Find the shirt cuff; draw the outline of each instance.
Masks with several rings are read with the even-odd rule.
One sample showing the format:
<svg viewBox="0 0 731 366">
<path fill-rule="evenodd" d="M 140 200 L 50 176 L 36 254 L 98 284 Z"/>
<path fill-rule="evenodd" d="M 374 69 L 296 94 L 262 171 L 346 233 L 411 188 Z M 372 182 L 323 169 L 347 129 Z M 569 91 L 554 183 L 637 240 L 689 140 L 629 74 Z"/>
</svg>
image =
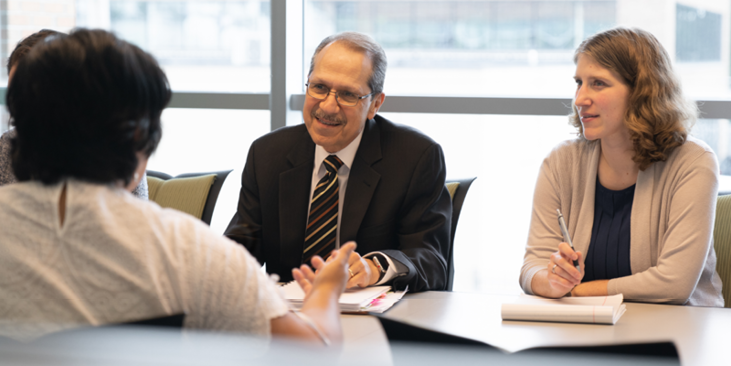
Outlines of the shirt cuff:
<svg viewBox="0 0 731 366">
<path fill-rule="evenodd" d="M 385 254 L 381 252 L 371 252 L 363 256 L 363 258 L 370 258 L 378 255 L 383 258 L 388 262 L 388 268 L 386 272 L 380 280 L 373 285 L 383 285 L 391 282 L 394 278 L 407 275 L 409 271 L 407 267 L 399 262 L 391 258 Z"/>
</svg>

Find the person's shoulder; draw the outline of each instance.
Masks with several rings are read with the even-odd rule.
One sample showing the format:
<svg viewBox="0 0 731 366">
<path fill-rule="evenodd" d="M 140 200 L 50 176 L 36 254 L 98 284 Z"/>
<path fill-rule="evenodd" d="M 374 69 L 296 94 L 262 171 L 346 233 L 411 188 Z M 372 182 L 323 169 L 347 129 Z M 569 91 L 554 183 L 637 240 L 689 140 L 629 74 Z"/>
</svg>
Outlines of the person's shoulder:
<svg viewBox="0 0 731 366">
<path fill-rule="evenodd" d="M 16 134 L 15 129 L 13 129 L 4 133 L 0 136 L 0 186 L 8 184 L 18 182 L 12 170 L 11 157 L 10 151 L 11 149 L 11 140 Z"/>
<path fill-rule="evenodd" d="M 551 160 L 560 159 L 575 158 L 585 156 L 589 153 L 593 152 L 598 146 L 598 141 L 589 141 L 579 137 L 569 139 L 561 142 L 555 146 L 553 148 L 548 154 L 547 159 Z"/>
<path fill-rule="evenodd" d="M 152 227 L 157 227 L 166 231 L 169 229 L 191 231 L 200 230 L 206 226 L 203 222 L 187 213 L 174 209 L 161 207 L 156 202 L 141 199 L 125 192 L 118 193 L 121 205 L 125 205 L 129 212 L 134 212 L 134 215 L 143 218 L 142 222 L 147 222 Z"/>
<path fill-rule="evenodd" d="M 5 132 L 0 135 L 0 151 L 4 156 L 5 158 L 9 159 L 10 151 L 10 147 L 11 141 L 17 134 L 15 128 Z"/>
<path fill-rule="evenodd" d="M 17 134 L 16 130 L 14 128 L 5 132 L 0 135 L 0 144 L 8 144 L 12 138 L 16 136 Z"/>
<path fill-rule="evenodd" d="M 123 190 L 106 190 L 99 198 L 105 200 L 106 206 L 114 207 L 115 217 L 106 219 L 101 225 L 110 225 L 127 228 L 132 228 L 133 233 L 129 233 L 152 246 L 166 253 L 170 253 L 177 257 L 181 257 L 207 250 L 212 246 L 220 245 L 226 238 L 216 233 L 201 220 L 187 213 L 171 208 L 160 207 L 156 202 L 141 199 Z"/>
<path fill-rule="evenodd" d="M 268 133 L 260 137 L 253 142 L 250 149 L 252 153 L 259 157 L 264 157 L 269 161 L 280 161 L 283 157 L 288 155 L 291 149 L 296 146 L 300 146 L 304 142 L 312 142 L 306 127 L 303 123 L 298 125 L 283 127 Z"/>
<path fill-rule="evenodd" d="M 163 208 L 153 201 L 144 200 L 123 189 L 101 184 L 97 184 L 70 179 L 67 183 L 70 205 L 77 205 L 84 208 L 85 214 L 90 215 L 89 219 L 96 219 L 109 222 L 113 225 L 127 225 L 143 230 L 148 227 L 154 231 L 158 231 L 171 226 L 181 226 L 185 228 L 195 226 L 197 220 L 193 216 L 171 208 Z"/>
<path fill-rule="evenodd" d="M 697 154 L 710 153 L 715 154 L 711 147 L 703 141 L 692 136 L 688 136 L 685 142 L 676 149 L 679 154 Z"/>
<path fill-rule="evenodd" d="M 683 144 L 675 148 L 669 155 L 666 161 L 671 165 L 677 165 L 679 166 L 688 164 L 695 165 L 716 165 L 717 161 L 715 153 L 710 146 L 703 141 L 692 136 L 688 136 Z"/>
<path fill-rule="evenodd" d="M 283 144 L 292 143 L 301 139 L 308 134 L 307 129 L 304 123 L 293 126 L 286 126 L 270 132 L 258 138 L 254 142 L 254 144 L 260 145 Z"/>
<path fill-rule="evenodd" d="M 23 205 L 25 200 L 30 200 L 35 201 L 40 199 L 45 188 L 45 186 L 36 182 L 22 182 L 20 183 L 8 184 L 0 186 L 0 203 L 4 205 L 6 204 L 11 205 Z"/>
<path fill-rule="evenodd" d="M 391 143 L 400 145 L 404 144 L 408 144 L 409 148 L 414 149 L 425 148 L 434 145 L 439 145 L 435 140 L 415 128 L 393 122 L 379 115 L 376 115 L 373 120 L 379 131 L 380 131 L 381 139 L 385 144 Z"/>
</svg>

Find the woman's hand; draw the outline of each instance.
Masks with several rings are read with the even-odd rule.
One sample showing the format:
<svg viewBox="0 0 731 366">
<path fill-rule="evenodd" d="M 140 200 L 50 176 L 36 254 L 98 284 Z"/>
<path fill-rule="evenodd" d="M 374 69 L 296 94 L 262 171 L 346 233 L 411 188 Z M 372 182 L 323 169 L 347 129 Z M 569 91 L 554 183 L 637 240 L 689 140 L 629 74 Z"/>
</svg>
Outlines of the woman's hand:
<svg viewBox="0 0 731 366">
<path fill-rule="evenodd" d="M 348 263 L 356 247 L 355 242 L 349 242 L 337 250 L 332 253 L 326 263 L 320 256 L 314 256 L 311 262 L 316 271 L 314 271 L 304 263 L 299 269 L 296 268 L 292 270 L 293 276 L 305 293 L 305 302 L 314 288 L 323 289 L 327 291 L 334 291 L 338 293 L 342 293 L 350 276 L 348 270 L 349 265 Z"/>
<path fill-rule="evenodd" d="M 345 288 L 346 283 L 349 278 L 348 267 L 348 261 L 356 247 L 355 243 L 351 242 L 332 253 L 327 262 L 318 256 L 314 257 L 311 262 L 316 271 L 304 264 L 298 269 L 292 269 L 293 276 L 305 293 L 305 299 L 299 315 L 288 313 L 282 316 L 271 320 L 271 334 L 311 341 L 321 344 L 336 344 L 342 342 L 342 333 L 338 300 Z"/>
<path fill-rule="evenodd" d="M 584 274 L 584 264 L 582 260 L 582 253 L 576 252 L 566 243 L 562 242 L 559 246 L 557 251 L 550 256 L 550 260 L 547 267 L 547 280 L 554 296 L 550 297 L 561 297 L 568 293 L 576 286 L 580 284 Z M 573 264 L 574 259 L 579 262 L 581 271 L 577 270 Z"/>
</svg>

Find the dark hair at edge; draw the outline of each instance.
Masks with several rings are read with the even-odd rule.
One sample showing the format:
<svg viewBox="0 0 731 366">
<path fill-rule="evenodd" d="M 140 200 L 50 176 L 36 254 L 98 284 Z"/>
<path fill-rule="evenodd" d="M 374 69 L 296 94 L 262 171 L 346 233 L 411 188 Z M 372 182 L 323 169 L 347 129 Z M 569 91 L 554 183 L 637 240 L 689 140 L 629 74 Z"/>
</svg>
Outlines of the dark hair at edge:
<svg viewBox="0 0 731 366">
<path fill-rule="evenodd" d="M 121 181 L 128 185 L 138 165 L 137 153 L 141 152 L 148 156 L 154 152 L 162 136 L 160 117 L 171 96 L 168 80 L 154 58 L 136 46 L 119 39 L 109 32 L 98 30 L 75 29 L 68 35 L 60 35 L 35 47 L 19 63 L 6 95 L 6 104 L 15 121 L 17 136 L 11 141 L 11 161 L 14 172 L 19 181 L 37 180 L 47 184 L 54 184 L 65 178 L 72 178 L 95 183 L 107 184 Z"/>
<path fill-rule="evenodd" d="M 630 92 L 627 111 L 624 118 L 624 123 L 628 128 L 635 152 L 633 159 L 643 171 L 653 162 L 665 161 L 671 152 L 686 141 L 688 133 L 698 116 L 698 106 L 684 98 L 678 79 L 674 72 L 667 52 L 653 35 L 643 30 L 618 27 L 594 35 L 583 41 L 574 53 L 575 64 L 581 54 L 586 55 L 603 67 L 614 72 L 630 86 Z M 577 127 L 580 138 L 583 138 L 583 130 L 576 106 L 574 105 L 570 120 L 573 126 Z"/>
<path fill-rule="evenodd" d="M 9 76 L 11 68 L 15 65 L 26 55 L 30 52 L 31 48 L 41 41 L 46 39 L 51 36 L 62 35 L 63 33 L 47 29 L 43 29 L 19 41 L 10 55 L 7 65 L 7 71 Z"/>
<path fill-rule="evenodd" d="M 308 74 L 308 78 L 313 71 L 316 56 L 327 46 L 333 43 L 337 42 L 354 51 L 362 53 L 370 58 L 372 65 L 371 74 L 368 81 L 368 85 L 374 95 L 381 93 L 383 90 L 387 65 L 387 60 L 385 52 L 379 44 L 368 35 L 356 32 L 344 32 L 326 37 L 317 47 L 311 59 L 310 68 Z"/>
</svg>

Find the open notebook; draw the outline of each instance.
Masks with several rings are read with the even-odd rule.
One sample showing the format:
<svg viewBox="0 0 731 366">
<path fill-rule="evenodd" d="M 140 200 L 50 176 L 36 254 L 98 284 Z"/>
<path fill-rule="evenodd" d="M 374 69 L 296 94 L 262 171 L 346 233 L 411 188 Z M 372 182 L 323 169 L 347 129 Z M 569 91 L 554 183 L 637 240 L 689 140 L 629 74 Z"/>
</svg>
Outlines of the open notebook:
<svg viewBox="0 0 731 366">
<path fill-rule="evenodd" d="M 370 311 L 369 307 L 374 300 L 380 297 L 390 290 L 391 286 L 375 286 L 359 289 L 350 289 L 345 291 L 339 298 L 339 303 L 341 312 L 351 312 Z M 293 308 L 299 310 L 302 306 L 304 297 L 304 293 L 300 287 L 296 282 L 292 281 L 281 287 L 283 291 L 284 298 L 288 300 Z"/>
<path fill-rule="evenodd" d="M 623 294 L 610 296 L 590 297 L 570 297 L 558 299 L 549 299 L 535 296 L 521 295 L 516 302 L 502 304 L 501 315 L 503 320 L 539 321 L 604 324 L 615 324 L 627 309 L 623 303 Z"/>
</svg>

